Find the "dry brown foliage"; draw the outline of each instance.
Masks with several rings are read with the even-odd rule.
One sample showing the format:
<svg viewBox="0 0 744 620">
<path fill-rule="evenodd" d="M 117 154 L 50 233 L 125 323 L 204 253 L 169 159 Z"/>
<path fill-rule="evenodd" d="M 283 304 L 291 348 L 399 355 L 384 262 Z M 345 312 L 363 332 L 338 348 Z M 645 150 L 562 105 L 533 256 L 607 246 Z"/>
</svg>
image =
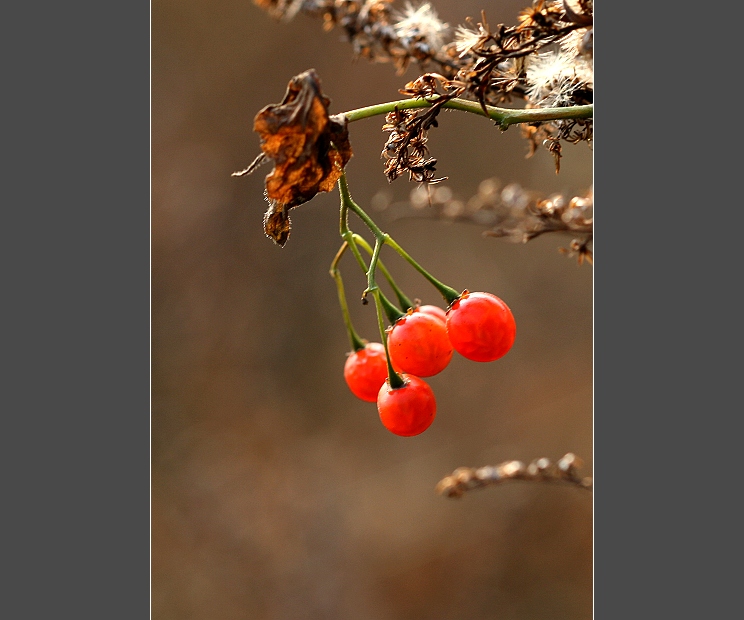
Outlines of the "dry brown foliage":
<svg viewBox="0 0 744 620">
<path fill-rule="evenodd" d="M 270 205 L 264 217 L 264 230 L 267 236 L 281 247 L 287 242 L 291 227 L 288 210 L 310 200 L 319 192 L 332 191 L 352 153 L 346 124 L 337 118 L 330 118 L 328 112 L 330 101 L 321 91 L 320 81 L 315 71 L 310 69 L 292 78 L 281 103 L 266 105 L 254 118 L 254 131 L 260 135 L 262 152 L 247 169 L 233 174 L 237 176 L 252 173 L 266 158 L 274 161 L 274 169 L 265 179 L 265 193 Z"/>
</svg>

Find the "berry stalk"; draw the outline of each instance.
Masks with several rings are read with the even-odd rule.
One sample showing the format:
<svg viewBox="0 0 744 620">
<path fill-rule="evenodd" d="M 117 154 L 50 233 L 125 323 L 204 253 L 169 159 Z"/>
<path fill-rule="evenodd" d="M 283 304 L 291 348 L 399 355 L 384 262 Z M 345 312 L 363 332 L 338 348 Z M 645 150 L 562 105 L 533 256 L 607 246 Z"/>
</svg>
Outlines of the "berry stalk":
<svg viewBox="0 0 744 620">
<path fill-rule="evenodd" d="M 389 353 L 388 340 L 383 318 L 384 310 L 381 298 L 381 292 L 375 282 L 375 268 L 379 255 L 380 250 L 383 243 L 377 238 L 371 259 L 367 275 L 368 279 L 368 286 L 365 293 L 371 293 L 374 298 L 378 321 L 378 326 L 380 333 L 382 343 L 385 349 L 385 353 L 388 369 L 388 379 L 391 390 L 402 387 L 406 384 L 403 379 L 393 368 Z"/>
<path fill-rule="evenodd" d="M 397 285 L 392 277 L 381 261 L 378 260 L 377 266 L 383 274 L 398 300 L 398 301 L 404 312 L 414 307 L 413 303 Z M 373 252 L 372 248 L 363 237 L 353 232 L 352 237 L 353 241 L 362 246 L 371 256 Z"/>
<path fill-rule="evenodd" d="M 349 338 L 351 347 L 353 351 L 364 349 L 366 343 L 357 333 L 354 328 L 350 317 L 342 277 L 338 268 L 338 264 L 344 252 L 347 249 L 348 245 L 345 240 L 331 263 L 330 274 L 333 278 L 336 284 L 339 302 L 341 307 L 343 318 Z"/>
<path fill-rule="evenodd" d="M 388 236 L 386 243 L 390 246 L 410 264 L 436 288 L 442 296 L 447 304 L 450 305 L 459 298 L 461 293 L 439 281 L 430 274 L 422 267 L 396 242 L 392 238 Z"/>
<path fill-rule="evenodd" d="M 362 270 L 366 275 L 368 272 L 368 268 L 357 247 L 357 243 L 361 245 L 372 255 L 373 250 L 366 241 L 359 235 L 351 231 L 348 226 L 348 209 L 342 200 L 340 220 L 341 219 L 340 231 L 345 243 L 351 250 Z M 399 288 L 388 271 L 384 266 L 378 259 L 375 268 L 379 267 L 385 277 L 401 303 L 405 310 L 413 306 L 412 303 Z M 387 317 L 391 324 L 393 323 L 405 313 L 398 308 L 380 291 L 380 299 Z M 363 295 L 363 300 L 366 304 L 366 291 Z"/>
<path fill-rule="evenodd" d="M 389 245 L 438 290 L 448 305 L 454 302 L 460 296 L 459 292 L 436 279 L 417 262 L 388 234 L 382 231 L 358 204 L 354 202 L 350 195 L 346 176 L 344 171 L 338 181 L 341 198 L 342 237 L 344 233 L 344 227 L 348 231 L 348 210 L 353 211 L 367 226 L 375 237 L 377 243 Z"/>
</svg>

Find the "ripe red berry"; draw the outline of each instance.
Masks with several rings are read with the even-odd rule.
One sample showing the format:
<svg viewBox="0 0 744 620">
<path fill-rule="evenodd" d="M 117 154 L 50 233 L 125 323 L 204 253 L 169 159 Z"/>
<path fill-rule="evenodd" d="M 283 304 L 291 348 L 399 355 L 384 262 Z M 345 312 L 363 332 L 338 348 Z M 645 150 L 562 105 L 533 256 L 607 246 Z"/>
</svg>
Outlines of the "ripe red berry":
<svg viewBox="0 0 744 620">
<path fill-rule="evenodd" d="M 383 425 L 391 432 L 397 435 L 406 437 L 418 435 L 427 429 L 434 420 L 436 413 L 436 401 L 431 387 L 424 381 L 417 377 L 403 373 L 401 375 L 406 385 L 392 390 L 387 379 L 380 389 L 377 401 L 377 406 L 380 419 Z"/>
<path fill-rule="evenodd" d="M 377 342 L 371 342 L 366 344 L 364 348 L 351 353 L 347 358 L 344 367 L 344 377 L 347 384 L 353 394 L 362 400 L 369 402 L 376 402 L 380 388 L 387 378 L 388 372 L 384 346 Z"/>
<path fill-rule="evenodd" d="M 465 293 L 454 302 L 447 312 L 446 325 L 450 340 L 455 350 L 468 359 L 480 362 L 494 361 L 507 353 L 515 342 L 516 326 L 511 310 L 499 297 L 486 292 Z"/>
<path fill-rule="evenodd" d="M 390 330 L 388 338 L 388 349 L 393 367 L 397 370 L 420 377 L 432 376 L 442 371 L 450 363 L 454 350 L 449 340 L 445 323 L 431 314 L 422 311 L 414 310 L 397 320 Z"/>
<path fill-rule="evenodd" d="M 443 321 L 446 321 L 446 311 L 439 306 L 426 304 L 418 307 L 419 312 L 424 312 L 430 314 L 439 318 Z"/>
</svg>

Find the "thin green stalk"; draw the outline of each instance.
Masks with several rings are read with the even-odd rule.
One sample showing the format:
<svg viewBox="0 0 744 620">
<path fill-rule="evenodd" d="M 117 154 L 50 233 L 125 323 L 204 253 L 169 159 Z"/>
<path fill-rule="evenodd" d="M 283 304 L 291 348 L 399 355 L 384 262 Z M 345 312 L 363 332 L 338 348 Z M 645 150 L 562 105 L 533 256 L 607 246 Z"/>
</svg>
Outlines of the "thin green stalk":
<svg viewBox="0 0 744 620">
<path fill-rule="evenodd" d="M 343 217 L 348 217 L 348 209 L 352 210 L 368 227 L 374 235 L 377 241 L 388 244 L 436 288 L 440 293 L 448 305 L 452 303 L 460 297 L 460 292 L 442 283 L 429 273 L 420 265 L 398 244 L 386 233 L 383 232 L 358 204 L 354 202 L 350 195 L 345 174 L 344 172 L 339 179 L 339 186 L 342 202 L 342 207 Z"/>
<path fill-rule="evenodd" d="M 400 292 L 399 299 L 401 294 L 405 300 L 402 303 L 404 310 L 402 310 L 396 306 L 380 290 L 380 296 L 386 316 L 391 324 L 395 323 L 400 317 L 404 316 L 405 312 L 409 307 L 413 307 L 410 302 L 397 287 L 392 277 L 379 259 L 376 262 L 375 269 L 379 268 L 385 276 L 388 282 L 396 293 Z M 368 267 L 364 261 L 356 245 L 360 240 L 372 256 L 373 250 L 362 237 L 355 233 L 349 231 L 345 238 L 364 273 L 368 275 Z M 362 298 L 366 296 L 367 290 Z"/>
<path fill-rule="evenodd" d="M 385 314 L 388 320 L 391 325 L 397 322 L 401 317 L 405 316 L 405 313 L 391 302 L 378 288 L 379 294 L 381 303 L 382 303 Z"/>
<path fill-rule="evenodd" d="M 458 98 L 454 98 L 442 104 L 444 108 L 452 109 L 471 113 L 487 117 L 497 122 L 501 128 L 505 129 L 514 124 L 543 121 L 592 118 L 593 114 L 593 104 L 566 107 L 552 108 L 514 109 L 485 106 L 485 111 L 478 102 Z M 336 116 L 344 117 L 348 122 L 352 122 L 375 116 L 386 114 L 395 110 L 414 109 L 430 107 L 435 101 L 418 98 L 381 103 L 357 109 L 342 113 Z"/>
<path fill-rule="evenodd" d="M 364 239 L 350 230 L 348 224 L 348 209 L 349 201 L 345 199 L 342 193 L 340 212 L 340 232 L 341 236 L 348 245 L 364 273 L 368 274 L 368 267 L 360 253 L 357 246 L 357 242 L 363 242 L 365 248 L 372 254 L 372 250 Z M 380 300 L 386 315 L 391 324 L 404 315 L 404 311 L 413 305 L 397 286 L 387 270 L 379 261 L 376 265 L 383 273 L 398 297 L 399 300 L 404 307 L 403 311 L 390 302 L 388 298 L 380 290 Z M 344 180 L 346 175 L 341 175 Z M 346 188 L 348 197 L 348 185 Z"/>
<path fill-rule="evenodd" d="M 376 282 L 376 269 L 379 258 L 380 251 L 384 242 L 384 241 L 377 237 L 367 272 L 367 288 L 364 293 L 365 295 L 368 293 L 374 293 L 380 290 Z"/>
<path fill-rule="evenodd" d="M 344 321 L 352 350 L 357 351 L 365 348 L 365 341 L 356 332 L 351 321 L 346 298 L 342 277 L 338 268 L 338 263 L 341 257 L 348 246 L 345 240 L 334 258 L 330 270 L 330 274 L 336 283 L 338 296 Z"/>
<path fill-rule="evenodd" d="M 342 206 L 342 210 L 348 214 L 348 209 L 354 211 L 359 218 L 364 222 L 377 239 L 383 240 L 387 236 L 363 210 L 359 205 L 354 202 L 350 195 L 348 184 L 345 173 L 343 171 L 338 182 L 341 196 Z M 347 221 L 347 230 L 348 228 L 348 219 Z"/>
<path fill-rule="evenodd" d="M 392 390 L 405 386 L 405 383 L 402 378 L 393 368 L 389 354 L 387 334 L 385 328 L 383 316 L 384 312 L 384 308 L 381 298 L 381 292 L 375 281 L 375 270 L 379 255 L 383 243 L 378 237 L 375 244 L 368 271 L 368 286 L 365 292 L 372 293 L 376 309 L 381 340 L 385 350 L 386 359 L 388 370 L 388 380 Z"/>
<path fill-rule="evenodd" d="M 340 214 L 340 236 L 348 245 L 360 266 L 366 275 L 368 268 L 358 249 L 356 235 L 350 229 L 348 223 L 348 208 L 351 200 L 348 190 L 348 185 L 346 184 L 345 173 L 342 172 L 341 179 L 339 183 L 341 197 Z M 343 188 L 341 185 L 341 180 L 343 180 Z"/>
<path fill-rule="evenodd" d="M 387 269 L 382 262 L 378 260 L 378 267 L 385 277 L 388 283 L 394 292 L 400 304 L 404 311 L 414 308 L 414 304 L 397 285 Z M 352 236 L 353 240 L 364 248 L 371 256 L 373 252 L 372 248 L 363 237 L 353 232 Z"/>
<path fill-rule="evenodd" d="M 383 304 L 383 296 L 375 281 L 375 275 L 381 242 L 376 239 L 376 246 L 372 253 L 369 268 L 365 263 L 356 245 L 354 235 L 348 226 L 348 209 L 350 198 L 344 173 L 342 173 L 343 186 L 339 183 L 341 197 L 340 218 L 340 233 L 344 240 L 344 244 L 334 260 L 334 266 L 337 270 L 337 263 L 346 247 L 350 248 L 367 275 L 368 286 L 365 294 L 371 292 L 374 299 L 381 341 L 384 347 L 388 372 L 388 380 L 392 389 L 403 387 L 405 383 L 398 373 L 394 370 L 390 359 L 383 315 L 385 311 Z M 345 316 L 348 317 L 348 308 Z"/>
<path fill-rule="evenodd" d="M 462 294 L 458 291 L 444 284 L 435 278 L 422 267 L 396 242 L 392 238 L 388 236 L 385 242 L 389 245 L 427 279 L 440 293 L 448 306 L 458 299 Z"/>
</svg>

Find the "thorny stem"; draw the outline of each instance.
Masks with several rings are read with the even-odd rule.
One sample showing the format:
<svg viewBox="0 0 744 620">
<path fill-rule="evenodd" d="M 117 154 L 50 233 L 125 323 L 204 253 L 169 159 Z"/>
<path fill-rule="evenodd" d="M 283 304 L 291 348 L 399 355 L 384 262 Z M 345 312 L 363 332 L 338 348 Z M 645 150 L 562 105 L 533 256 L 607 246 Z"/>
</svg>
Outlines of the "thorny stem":
<svg viewBox="0 0 744 620">
<path fill-rule="evenodd" d="M 353 351 L 357 351 L 365 348 L 365 342 L 357 333 L 353 327 L 350 316 L 347 303 L 341 274 L 338 268 L 338 263 L 348 245 L 345 240 L 331 263 L 330 274 L 336 283 L 339 301 L 350 342 Z"/>
<path fill-rule="evenodd" d="M 376 245 L 388 244 L 438 290 L 449 306 L 460 297 L 460 293 L 454 289 L 444 284 L 432 276 L 420 265 L 389 235 L 381 230 L 376 224 L 351 197 L 349 191 L 345 173 L 342 173 L 339 179 L 339 189 L 341 196 L 342 237 L 344 228 L 348 231 L 348 209 L 352 210 L 368 227 L 374 235 L 376 240 Z M 374 280 L 374 274 L 373 263 L 369 268 Z"/>
<path fill-rule="evenodd" d="M 511 109 L 485 105 L 485 111 L 478 102 L 457 98 L 453 98 L 443 103 L 442 107 L 476 114 L 487 117 L 497 122 L 503 131 L 514 124 L 543 121 L 592 118 L 593 114 L 593 104 L 577 106 L 552 108 Z M 397 110 L 424 108 L 432 106 L 436 101 L 423 98 L 416 98 L 383 103 L 356 109 L 336 115 L 345 118 L 346 122 L 351 122 L 389 113 Z"/>
</svg>

